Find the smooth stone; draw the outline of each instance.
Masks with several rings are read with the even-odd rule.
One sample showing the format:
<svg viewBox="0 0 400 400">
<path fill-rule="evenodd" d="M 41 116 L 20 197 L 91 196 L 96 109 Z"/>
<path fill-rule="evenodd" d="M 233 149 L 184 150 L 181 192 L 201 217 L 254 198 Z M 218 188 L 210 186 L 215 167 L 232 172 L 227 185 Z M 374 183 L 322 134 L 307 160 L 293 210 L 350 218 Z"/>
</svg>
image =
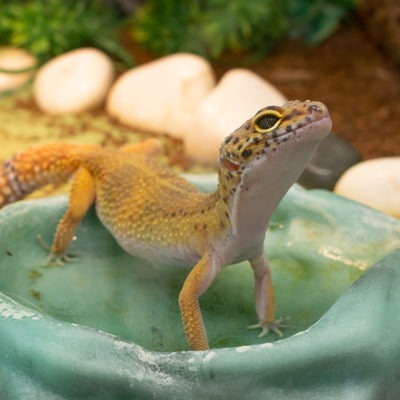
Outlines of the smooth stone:
<svg viewBox="0 0 400 400">
<path fill-rule="evenodd" d="M 108 113 L 122 123 L 128 126 L 153 133 L 168 134 L 172 136 L 181 138 L 185 136 L 187 130 L 191 125 L 192 116 L 199 105 L 215 84 L 214 76 L 211 65 L 203 58 L 194 54 L 179 53 L 166 56 L 127 71 L 119 77 L 112 87 L 107 99 L 106 108 Z"/>
<path fill-rule="evenodd" d="M 203 163 L 215 164 L 218 158 L 218 151 L 223 140 L 227 135 L 240 126 L 246 120 L 254 115 L 260 109 L 268 105 L 281 105 L 287 101 L 284 95 L 275 87 L 255 73 L 246 69 L 233 69 L 224 74 L 217 86 L 211 91 L 200 105 L 192 120 L 191 127 L 187 131 L 184 142 L 186 152 L 191 159 Z"/>
<path fill-rule="evenodd" d="M 224 269 L 201 299 L 203 313 L 213 350 L 204 352 L 182 351 L 188 349 L 179 315 L 178 294 L 187 273 L 186 269 L 158 268 L 125 253 L 100 223 L 92 209 L 79 226 L 72 250 L 78 256 L 76 260 L 58 268 L 43 266 L 47 253 L 34 238 L 39 234 L 50 243 L 57 222 L 67 206 L 67 198 L 61 197 L 21 202 L 7 206 L 0 211 L 0 348 L 0 399 L 11 399 L 175 399 L 317 400 L 397 399 L 400 391 L 400 290 L 400 250 L 400 221 L 324 190 L 307 191 L 295 185 L 287 194 L 274 213 L 265 243 L 269 253 L 277 302 L 277 314 L 292 317 L 281 340 L 273 334 L 260 338 L 245 326 L 255 322 L 253 274 L 247 262 Z M 215 189 L 215 175 L 200 182 L 208 190 Z"/>
<path fill-rule="evenodd" d="M 336 135 L 331 133 L 322 141 L 315 154 L 306 169 L 300 177 L 298 183 L 307 188 L 320 188 L 332 190 L 339 177 L 351 166 L 360 161 L 360 155 L 351 144 L 342 138 Z"/>
<path fill-rule="evenodd" d="M 0 92 L 16 89 L 26 84 L 32 77 L 34 73 L 34 68 L 37 64 L 37 60 L 35 56 L 23 49 L 11 47 L 0 47 L 0 69 L 10 71 L 10 73 L 0 71 Z M 18 71 L 22 71 L 31 68 L 32 70 L 17 73 Z"/>
<path fill-rule="evenodd" d="M 339 180 L 335 186 L 334 191 L 338 194 L 354 200 L 393 216 L 400 219 L 400 157 L 386 157 L 365 161 L 360 163 L 347 170 Z"/>
<path fill-rule="evenodd" d="M 105 101 L 106 96 L 114 78 L 114 68 L 111 59 L 103 52 L 94 48 L 80 48 L 61 55 L 51 60 L 39 69 L 34 81 L 33 92 L 34 98 L 37 104 L 42 111 L 52 114 L 76 113 L 97 108 Z"/>
</svg>

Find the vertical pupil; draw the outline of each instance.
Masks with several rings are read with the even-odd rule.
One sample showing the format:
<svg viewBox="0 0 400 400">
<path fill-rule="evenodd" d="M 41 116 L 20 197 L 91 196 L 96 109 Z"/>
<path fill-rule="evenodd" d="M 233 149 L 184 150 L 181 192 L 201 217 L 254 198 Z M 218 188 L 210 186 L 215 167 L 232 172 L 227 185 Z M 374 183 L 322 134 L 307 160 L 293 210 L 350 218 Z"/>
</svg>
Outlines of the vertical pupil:
<svg viewBox="0 0 400 400">
<path fill-rule="evenodd" d="M 274 126 L 279 119 L 277 116 L 273 115 L 264 115 L 257 120 L 257 124 L 260 129 L 268 129 Z"/>
</svg>

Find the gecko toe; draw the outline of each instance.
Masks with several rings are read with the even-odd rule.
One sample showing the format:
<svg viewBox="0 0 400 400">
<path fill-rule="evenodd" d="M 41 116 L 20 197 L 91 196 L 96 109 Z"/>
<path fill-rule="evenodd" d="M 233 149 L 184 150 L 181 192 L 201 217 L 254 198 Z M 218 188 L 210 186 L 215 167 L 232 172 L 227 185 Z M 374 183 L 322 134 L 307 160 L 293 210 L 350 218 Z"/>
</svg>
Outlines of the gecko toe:
<svg viewBox="0 0 400 400">
<path fill-rule="evenodd" d="M 248 326 L 248 329 L 261 329 L 261 333 L 257 337 L 261 338 L 267 335 L 270 331 L 274 333 L 280 337 L 283 337 L 283 332 L 282 334 L 281 328 L 285 328 L 289 326 L 285 323 L 290 319 L 287 317 L 283 317 L 273 321 L 260 321 L 256 324 Z"/>
<path fill-rule="evenodd" d="M 53 267 L 58 267 L 62 266 L 66 263 L 74 262 L 77 261 L 78 257 L 77 255 L 71 254 L 56 255 L 50 254 L 46 259 L 44 263 L 44 266 Z"/>
</svg>

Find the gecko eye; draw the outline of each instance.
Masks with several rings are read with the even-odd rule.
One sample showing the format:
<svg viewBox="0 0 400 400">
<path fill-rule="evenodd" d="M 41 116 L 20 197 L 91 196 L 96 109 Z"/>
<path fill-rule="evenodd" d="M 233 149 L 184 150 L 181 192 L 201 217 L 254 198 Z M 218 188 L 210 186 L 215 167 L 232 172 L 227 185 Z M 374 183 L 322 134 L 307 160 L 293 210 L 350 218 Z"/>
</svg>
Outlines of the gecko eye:
<svg viewBox="0 0 400 400">
<path fill-rule="evenodd" d="M 255 124 L 255 128 L 257 131 L 261 131 L 261 132 L 270 130 L 276 126 L 280 120 L 281 119 L 280 115 L 278 115 L 274 113 L 269 112 L 267 113 L 262 115 L 256 119 Z"/>
</svg>

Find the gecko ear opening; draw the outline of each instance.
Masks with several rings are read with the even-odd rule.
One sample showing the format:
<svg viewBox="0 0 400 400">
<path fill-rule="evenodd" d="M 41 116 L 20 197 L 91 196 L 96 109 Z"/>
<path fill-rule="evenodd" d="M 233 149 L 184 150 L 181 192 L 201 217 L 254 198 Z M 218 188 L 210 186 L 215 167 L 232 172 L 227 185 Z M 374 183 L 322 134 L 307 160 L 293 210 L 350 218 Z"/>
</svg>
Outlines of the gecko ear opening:
<svg viewBox="0 0 400 400">
<path fill-rule="evenodd" d="M 234 163 L 230 160 L 227 158 L 223 158 L 221 164 L 230 171 L 236 171 L 238 170 L 240 166 L 239 165 Z"/>
</svg>

